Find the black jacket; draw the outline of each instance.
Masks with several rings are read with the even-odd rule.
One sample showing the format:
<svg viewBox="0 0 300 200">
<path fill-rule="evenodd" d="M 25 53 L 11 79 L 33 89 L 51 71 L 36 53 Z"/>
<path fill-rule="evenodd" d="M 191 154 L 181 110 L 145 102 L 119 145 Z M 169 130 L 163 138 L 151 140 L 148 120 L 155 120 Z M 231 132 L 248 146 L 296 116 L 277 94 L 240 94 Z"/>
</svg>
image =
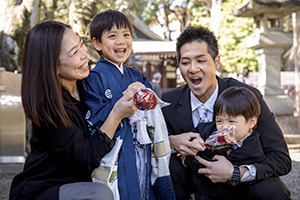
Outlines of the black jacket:
<svg viewBox="0 0 300 200">
<path fill-rule="evenodd" d="M 33 129 L 32 136 L 30 140 L 31 147 L 31 151 L 24 165 L 24 170 L 13 179 L 10 192 L 10 200 L 34 199 L 39 194 L 38 199 L 58 199 L 59 187 L 63 184 L 78 182 L 91 182 L 91 174 L 94 169 L 99 166 L 100 161 L 112 148 L 114 144 L 114 140 L 110 140 L 106 135 L 98 130 L 95 134 L 91 135 L 83 115 L 83 102 L 79 102 L 71 97 L 70 93 L 64 90 L 64 94 L 74 103 L 70 108 L 65 107 L 68 115 L 72 122 L 71 127 L 66 127 L 62 124 L 57 122 L 57 129 L 53 126 L 48 127 L 44 124 L 40 128 L 33 124 Z"/>
<path fill-rule="evenodd" d="M 219 94 L 227 88 L 233 86 L 242 86 L 248 88 L 255 94 L 259 101 L 261 108 L 261 114 L 259 118 L 256 130 L 260 133 L 260 141 L 264 150 L 265 160 L 259 163 L 253 163 L 257 169 L 256 180 L 264 179 L 264 178 L 272 176 L 280 176 L 289 173 L 291 169 L 291 161 L 286 143 L 284 137 L 280 128 L 276 122 L 273 113 L 271 113 L 263 98 L 261 93 L 257 89 L 232 78 L 222 78 L 217 77 L 219 88 Z M 183 133 L 190 132 L 194 127 L 192 119 L 192 115 L 190 99 L 190 90 L 187 85 L 184 85 L 167 92 L 162 95 L 162 100 L 171 103 L 169 106 L 162 108 L 168 129 L 169 135 L 175 135 Z"/>
<path fill-rule="evenodd" d="M 198 151 L 197 155 L 207 160 L 211 161 L 215 155 L 221 155 L 225 157 L 234 165 L 240 166 L 241 165 L 248 165 L 254 163 L 259 163 L 263 161 L 265 157 L 262 146 L 259 139 L 260 136 L 258 132 L 254 130 L 251 135 L 244 140 L 242 146 L 238 148 L 234 149 L 231 145 L 221 146 L 214 150 L 206 148 L 205 151 Z M 204 141 L 215 131 L 216 131 L 215 122 L 208 123 L 200 123 L 196 128 L 191 131 L 196 132 L 200 134 L 200 135 Z M 185 159 L 185 164 L 189 167 L 191 167 L 193 171 L 197 173 L 198 169 L 201 167 L 206 167 L 201 164 L 192 156 L 187 156 Z"/>
</svg>

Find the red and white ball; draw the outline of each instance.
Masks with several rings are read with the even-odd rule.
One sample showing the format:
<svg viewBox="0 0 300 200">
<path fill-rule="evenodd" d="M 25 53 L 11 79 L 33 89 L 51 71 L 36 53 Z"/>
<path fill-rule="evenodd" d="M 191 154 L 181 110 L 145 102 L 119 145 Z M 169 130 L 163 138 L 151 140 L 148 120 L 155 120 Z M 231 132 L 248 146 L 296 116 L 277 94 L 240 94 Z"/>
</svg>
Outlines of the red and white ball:
<svg viewBox="0 0 300 200">
<path fill-rule="evenodd" d="M 140 88 L 135 92 L 133 96 L 133 100 L 137 108 L 141 110 L 145 110 L 154 109 L 157 104 L 157 99 L 156 95 L 151 89 L 145 88 Z"/>
</svg>

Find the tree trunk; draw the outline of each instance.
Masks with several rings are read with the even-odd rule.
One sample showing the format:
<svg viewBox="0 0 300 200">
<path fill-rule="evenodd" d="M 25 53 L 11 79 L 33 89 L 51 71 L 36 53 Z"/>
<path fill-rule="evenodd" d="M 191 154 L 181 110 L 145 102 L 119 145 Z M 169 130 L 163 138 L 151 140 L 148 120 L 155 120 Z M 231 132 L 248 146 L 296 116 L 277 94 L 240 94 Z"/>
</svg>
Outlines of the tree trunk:
<svg viewBox="0 0 300 200">
<path fill-rule="evenodd" d="M 88 30 L 88 26 L 92 19 L 97 13 L 96 2 L 95 0 L 73 0 L 71 4 L 70 3 L 69 14 L 69 23 L 76 34 L 77 34 L 81 37 L 86 37 L 89 35 Z"/>
<path fill-rule="evenodd" d="M 0 59 L 0 66 L 5 68 L 8 71 L 13 71 L 18 70 L 20 73 L 21 69 L 22 53 L 24 39 L 27 33 L 33 25 L 34 26 L 38 21 L 39 17 L 39 8 L 40 0 L 24 0 L 19 3 L 15 0 L 1 0 L 0 5 L 1 8 L 0 13 Z"/>
<path fill-rule="evenodd" d="M 220 17 L 219 19 L 221 12 L 221 6 L 222 0 L 212 0 L 211 16 L 211 20 L 210 27 L 211 31 L 213 31 L 216 37 L 217 39 L 218 37 L 218 32 L 220 21 Z"/>
<path fill-rule="evenodd" d="M 69 23 L 75 33 L 82 38 L 84 42 L 88 49 L 90 57 L 90 66 L 97 62 L 99 60 L 99 56 L 97 52 L 94 48 L 91 43 L 90 37 L 88 29 L 93 17 L 97 14 L 96 0 L 73 0 L 70 5 L 69 10 Z"/>
</svg>

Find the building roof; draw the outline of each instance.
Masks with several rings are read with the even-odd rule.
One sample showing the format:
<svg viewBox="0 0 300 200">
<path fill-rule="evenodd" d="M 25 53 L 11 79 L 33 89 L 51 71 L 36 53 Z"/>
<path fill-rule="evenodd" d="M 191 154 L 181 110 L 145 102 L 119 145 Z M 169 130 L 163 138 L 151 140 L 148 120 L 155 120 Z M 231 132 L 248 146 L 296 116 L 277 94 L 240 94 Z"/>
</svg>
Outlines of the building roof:
<svg viewBox="0 0 300 200">
<path fill-rule="evenodd" d="M 137 37 L 136 39 L 133 39 L 133 54 L 136 55 L 155 55 L 161 57 L 161 56 L 168 57 L 175 57 L 176 55 L 176 42 L 174 41 L 170 41 L 162 38 L 153 32 L 148 28 L 146 24 L 136 16 L 132 14 L 127 15 L 131 21 L 134 31 Z"/>
<path fill-rule="evenodd" d="M 166 54 L 175 55 L 176 53 L 176 42 L 174 41 L 133 41 L 133 52 L 135 55 L 150 54 Z"/>
<path fill-rule="evenodd" d="M 136 16 L 133 14 L 131 13 L 127 15 L 129 18 L 131 22 L 135 33 L 137 37 L 137 38 L 133 40 L 147 40 L 160 41 L 164 41 L 166 40 L 162 38 L 150 30 L 145 23 Z"/>
<path fill-rule="evenodd" d="M 300 1 L 298 0 L 256 0 L 254 1 L 260 4 L 280 4 L 284 5 L 287 4 L 291 4 L 295 5 L 296 4 L 300 4 Z"/>
<path fill-rule="evenodd" d="M 280 16 L 285 16 L 298 11 L 300 10 L 300 0 L 244 0 L 242 4 L 239 5 L 232 10 L 232 14 L 239 17 L 252 17 L 260 14 L 271 13 L 277 14 Z"/>
</svg>

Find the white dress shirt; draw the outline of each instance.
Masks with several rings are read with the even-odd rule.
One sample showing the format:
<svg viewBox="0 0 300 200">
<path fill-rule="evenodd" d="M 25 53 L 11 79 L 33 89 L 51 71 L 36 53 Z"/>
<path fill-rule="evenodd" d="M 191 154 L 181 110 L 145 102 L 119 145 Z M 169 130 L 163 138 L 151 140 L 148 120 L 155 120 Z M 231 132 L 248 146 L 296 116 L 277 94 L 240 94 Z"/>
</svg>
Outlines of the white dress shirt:
<svg viewBox="0 0 300 200">
<path fill-rule="evenodd" d="M 190 91 L 191 106 L 192 112 L 192 116 L 194 127 L 195 127 L 199 124 L 199 120 L 200 118 L 198 109 L 202 109 L 201 108 L 202 103 L 207 110 L 207 116 L 208 122 L 212 122 L 213 120 L 213 107 L 216 100 L 218 96 L 218 92 L 219 88 L 218 83 L 217 86 L 214 92 L 211 96 L 207 101 L 203 103 L 194 95 L 192 91 Z"/>
</svg>

